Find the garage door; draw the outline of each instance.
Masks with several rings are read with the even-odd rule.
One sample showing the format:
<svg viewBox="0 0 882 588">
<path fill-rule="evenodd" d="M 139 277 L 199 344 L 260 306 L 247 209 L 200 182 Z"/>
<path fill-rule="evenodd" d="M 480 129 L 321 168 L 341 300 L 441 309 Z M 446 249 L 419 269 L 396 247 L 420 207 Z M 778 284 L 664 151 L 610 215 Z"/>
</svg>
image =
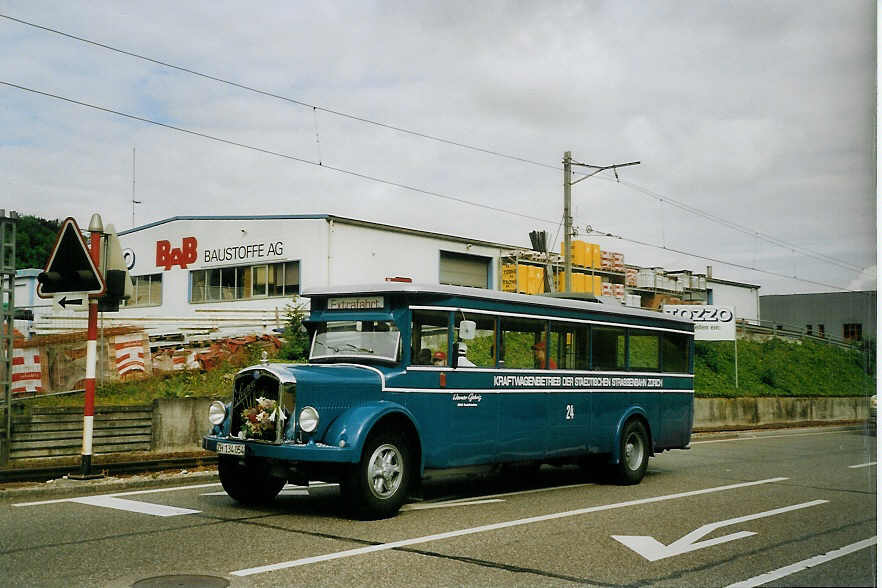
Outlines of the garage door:
<svg viewBox="0 0 882 588">
<path fill-rule="evenodd" d="M 440 257 L 440 284 L 468 286 L 482 288 L 489 288 L 490 257 L 475 256 L 441 251 Z"/>
</svg>

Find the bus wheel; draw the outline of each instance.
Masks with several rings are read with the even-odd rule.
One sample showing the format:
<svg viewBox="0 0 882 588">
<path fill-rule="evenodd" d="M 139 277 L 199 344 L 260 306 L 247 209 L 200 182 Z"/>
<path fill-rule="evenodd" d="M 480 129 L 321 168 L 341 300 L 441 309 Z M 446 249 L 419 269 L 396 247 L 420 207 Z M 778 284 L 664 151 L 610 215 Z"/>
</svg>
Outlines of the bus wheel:
<svg viewBox="0 0 882 588">
<path fill-rule="evenodd" d="M 343 485 L 344 494 L 354 514 L 360 518 L 373 519 L 390 517 L 396 514 L 406 498 L 410 481 L 411 468 L 409 447 L 404 437 L 388 432 L 383 432 L 369 438 L 365 445 L 360 463 L 353 465 Z"/>
<path fill-rule="evenodd" d="M 272 501 L 286 484 L 286 480 L 272 476 L 270 472 L 269 464 L 263 461 L 253 460 L 247 460 L 243 463 L 239 458 L 220 456 L 218 460 L 218 472 L 220 481 L 226 493 L 239 503 L 246 504 L 259 504 Z"/>
<path fill-rule="evenodd" d="M 626 423 L 621 435 L 620 446 L 620 460 L 614 467 L 615 478 L 618 483 L 624 485 L 631 485 L 639 483 L 643 478 L 647 468 L 649 454 L 648 437 L 645 427 L 640 420 L 635 419 Z"/>
</svg>

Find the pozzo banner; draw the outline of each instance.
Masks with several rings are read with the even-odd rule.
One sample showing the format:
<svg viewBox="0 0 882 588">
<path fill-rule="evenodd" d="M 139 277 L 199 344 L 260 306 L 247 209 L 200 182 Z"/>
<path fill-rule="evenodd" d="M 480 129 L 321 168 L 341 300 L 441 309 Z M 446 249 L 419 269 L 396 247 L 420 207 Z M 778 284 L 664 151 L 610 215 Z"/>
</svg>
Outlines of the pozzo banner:
<svg viewBox="0 0 882 588">
<path fill-rule="evenodd" d="M 695 340 L 708 340 L 712 341 L 735 340 L 736 334 L 734 309 L 730 307 L 705 305 L 664 305 L 663 312 L 676 316 L 692 320 L 695 325 Z"/>
</svg>

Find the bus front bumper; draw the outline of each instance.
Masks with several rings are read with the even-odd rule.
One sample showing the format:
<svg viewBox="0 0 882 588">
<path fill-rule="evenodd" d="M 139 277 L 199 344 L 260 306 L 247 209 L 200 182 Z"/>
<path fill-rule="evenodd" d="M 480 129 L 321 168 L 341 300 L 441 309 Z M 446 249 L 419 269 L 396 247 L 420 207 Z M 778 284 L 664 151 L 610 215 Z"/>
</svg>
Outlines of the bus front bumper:
<svg viewBox="0 0 882 588">
<path fill-rule="evenodd" d="M 248 440 L 242 440 L 237 438 L 211 435 L 203 436 L 202 445 L 203 449 L 223 455 L 264 458 L 293 462 L 355 463 L 360 457 L 352 446 L 340 447 L 330 446 L 311 441 L 305 444 L 289 441 L 278 444 Z"/>
</svg>

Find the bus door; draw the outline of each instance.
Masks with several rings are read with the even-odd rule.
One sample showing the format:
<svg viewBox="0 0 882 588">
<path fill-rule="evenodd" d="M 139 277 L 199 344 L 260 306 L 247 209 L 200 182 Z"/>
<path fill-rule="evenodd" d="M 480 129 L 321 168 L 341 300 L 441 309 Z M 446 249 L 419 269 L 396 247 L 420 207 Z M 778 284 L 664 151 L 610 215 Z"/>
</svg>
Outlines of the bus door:
<svg viewBox="0 0 882 588">
<path fill-rule="evenodd" d="M 436 417 L 447 428 L 448 466 L 454 467 L 487 463 L 495 460 L 498 423 L 498 395 L 493 393 L 493 373 L 496 363 L 496 340 L 497 322 L 495 318 L 456 310 L 454 315 L 450 354 L 457 353 L 456 368 L 446 372 L 447 404 L 446 411 L 437 413 Z M 460 324 L 464 320 L 475 322 L 474 336 L 466 340 L 459 340 Z"/>
</svg>

